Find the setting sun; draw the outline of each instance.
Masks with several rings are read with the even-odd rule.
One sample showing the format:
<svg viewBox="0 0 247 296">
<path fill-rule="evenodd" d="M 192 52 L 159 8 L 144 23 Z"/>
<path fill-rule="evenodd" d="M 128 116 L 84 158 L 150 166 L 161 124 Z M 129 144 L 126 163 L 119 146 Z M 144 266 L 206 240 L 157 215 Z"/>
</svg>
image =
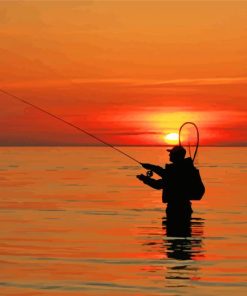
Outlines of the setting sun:
<svg viewBox="0 0 247 296">
<path fill-rule="evenodd" d="M 179 138 L 179 134 L 177 133 L 170 133 L 166 135 L 165 134 L 164 138 L 167 144 L 178 144 Z"/>
</svg>

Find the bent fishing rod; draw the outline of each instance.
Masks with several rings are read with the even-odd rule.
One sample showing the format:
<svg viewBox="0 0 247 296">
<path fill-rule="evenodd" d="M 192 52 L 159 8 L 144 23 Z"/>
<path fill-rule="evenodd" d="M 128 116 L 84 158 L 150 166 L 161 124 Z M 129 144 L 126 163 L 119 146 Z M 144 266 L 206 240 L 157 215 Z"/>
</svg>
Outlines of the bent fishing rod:
<svg viewBox="0 0 247 296">
<path fill-rule="evenodd" d="M 0 92 L 16 100 L 32 107 L 37 110 L 50 116 L 64 123 L 93 138 L 107 146 L 115 150 L 129 158 L 136 162 L 136 163 L 141 164 L 140 162 L 133 157 L 114 146 L 115 145 L 110 144 L 96 136 L 91 133 L 64 119 L 40 107 L 18 96 L 11 93 L 0 88 Z"/>
</svg>

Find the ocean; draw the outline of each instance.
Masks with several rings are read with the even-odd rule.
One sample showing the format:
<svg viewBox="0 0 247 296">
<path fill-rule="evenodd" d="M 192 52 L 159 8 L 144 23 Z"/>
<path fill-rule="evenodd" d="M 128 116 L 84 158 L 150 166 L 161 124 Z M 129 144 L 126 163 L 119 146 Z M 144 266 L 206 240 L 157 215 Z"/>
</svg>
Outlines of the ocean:
<svg viewBox="0 0 247 296">
<path fill-rule="evenodd" d="M 171 296 L 190 295 L 247 295 L 247 191 L 246 187 L 247 175 L 247 148 L 201 147 L 196 161 L 206 188 L 206 193 L 201 201 L 194 201 L 191 223 L 186 236 L 171 236 L 167 228 L 165 206 L 161 201 L 161 191 L 152 189 L 146 186 L 137 179 L 136 175 L 145 171 L 137 163 L 107 147 L 1 147 L 0 152 L 0 221 L 1 225 L 0 238 L 0 296 L 67 295 L 167 295 Z M 140 161 L 163 165 L 168 162 L 168 156 L 164 147 L 118 147 Z"/>
</svg>

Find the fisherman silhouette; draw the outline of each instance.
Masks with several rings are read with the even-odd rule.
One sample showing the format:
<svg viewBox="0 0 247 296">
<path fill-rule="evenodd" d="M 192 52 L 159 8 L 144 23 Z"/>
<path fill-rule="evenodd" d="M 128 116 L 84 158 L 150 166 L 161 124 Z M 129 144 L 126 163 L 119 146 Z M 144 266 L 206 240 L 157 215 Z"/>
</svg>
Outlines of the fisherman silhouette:
<svg viewBox="0 0 247 296">
<path fill-rule="evenodd" d="M 192 213 L 192 209 L 190 200 L 200 200 L 205 191 L 205 189 L 200 177 L 199 171 L 195 167 L 191 158 L 185 158 L 186 152 L 185 148 L 180 145 L 167 150 L 169 153 L 169 159 L 171 163 L 165 165 L 165 168 L 151 164 L 145 163 L 141 163 L 142 167 L 148 170 L 147 175 L 140 174 L 136 177 L 147 185 L 157 190 L 163 189 L 162 200 L 163 203 L 167 203 L 166 214 L 171 218 L 176 217 L 183 221 L 190 218 Z M 152 171 L 161 177 L 161 179 L 156 179 L 152 178 Z"/>
</svg>

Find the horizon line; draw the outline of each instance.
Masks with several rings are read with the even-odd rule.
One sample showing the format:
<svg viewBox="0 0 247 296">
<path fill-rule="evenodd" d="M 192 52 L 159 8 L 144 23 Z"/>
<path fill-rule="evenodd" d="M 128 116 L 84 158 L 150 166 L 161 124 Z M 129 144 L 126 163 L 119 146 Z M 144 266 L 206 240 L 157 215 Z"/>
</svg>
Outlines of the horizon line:
<svg viewBox="0 0 247 296">
<path fill-rule="evenodd" d="M 101 147 L 111 148 L 110 146 L 104 145 L 91 145 L 93 144 L 87 145 L 6 145 L 0 144 L 0 148 L 9 147 L 33 147 L 33 148 L 38 147 L 90 147 L 103 148 Z M 134 145 L 122 144 L 114 145 L 114 144 L 111 146 L 118 147 L 165 147 L 178 146 L 176 145 L 137 145 L 139 144 Z M 226 145 L 199 145 L 199 147 L 227 147 L 231 148 L 238 147 L 247 147 L 247 142 L 246 144 Z M 184 147 L 188 147 L 190 146 L 188 145 L 183 145 Z M 197 145 L 192 145 L 190 147 L 194 147 Z"/>
</svg>

